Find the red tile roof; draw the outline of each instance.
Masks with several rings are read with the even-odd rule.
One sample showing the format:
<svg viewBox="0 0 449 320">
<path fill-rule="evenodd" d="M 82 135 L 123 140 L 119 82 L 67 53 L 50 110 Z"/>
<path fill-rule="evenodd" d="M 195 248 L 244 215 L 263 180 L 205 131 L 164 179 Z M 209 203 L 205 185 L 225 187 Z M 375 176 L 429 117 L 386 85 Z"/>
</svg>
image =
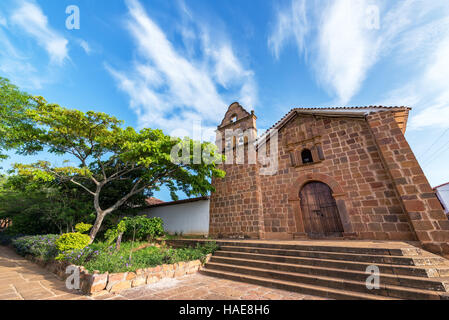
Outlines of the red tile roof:
<svg viewBox="0 0 449 320">
<path fill-rule="evenodd" d="M 153 205 L 163 203 L 165 202 L 161 200 L 154 197 L 150 197 L 146 199 L 145 200 L 146 204 L 150 206 Z"/>
</svg>

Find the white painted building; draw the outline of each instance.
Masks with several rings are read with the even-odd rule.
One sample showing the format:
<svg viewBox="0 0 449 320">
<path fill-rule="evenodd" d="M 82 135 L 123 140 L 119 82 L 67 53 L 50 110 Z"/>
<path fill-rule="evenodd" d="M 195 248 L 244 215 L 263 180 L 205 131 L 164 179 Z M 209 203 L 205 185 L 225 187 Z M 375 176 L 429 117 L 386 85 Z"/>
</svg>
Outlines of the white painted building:
<svg viewBox="0 0 449 320">
<path fill-rule="evenodd" d="M 172 234 L 176 233 L 186 235 L 208 235 L 209 231 L 209 208 L 210 202 L 209 197 L 202 197 L 196 198 L 169 202 L 165 202 L 149 205 L 142 213 L 146 214 L 149 217 L 161 217 L 164 223 L 164 229 L 167 233 Z"/>
<path fill-rule="evenodd" d="M 441 185 L 434 188 L 434 192 L 435 191 L 438 198 L 442 204 L 446 214 L 449 215 L 449 183 L 448 183 Z"/>
</svg>

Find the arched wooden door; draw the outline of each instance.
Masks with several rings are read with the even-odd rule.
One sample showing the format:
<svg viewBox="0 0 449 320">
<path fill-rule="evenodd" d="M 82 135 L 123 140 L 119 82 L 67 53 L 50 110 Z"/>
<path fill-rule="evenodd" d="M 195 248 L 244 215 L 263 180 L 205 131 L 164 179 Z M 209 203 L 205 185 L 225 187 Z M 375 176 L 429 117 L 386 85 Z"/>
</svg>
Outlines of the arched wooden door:
<svg viewBox="0 0 449 320">
<path fill-rule="evenodd" d="M 314 238 L 333 237 L 341 237 L 344 230 L 340 218 L 335 200 L 332 195 L 332 191 L 328 185 L 320 182 L 310 182 L 303 187 L 300 193 L 300 199 L 302 216 L 304 224 L 305 231 L 309 236 Z"/>
</svg>

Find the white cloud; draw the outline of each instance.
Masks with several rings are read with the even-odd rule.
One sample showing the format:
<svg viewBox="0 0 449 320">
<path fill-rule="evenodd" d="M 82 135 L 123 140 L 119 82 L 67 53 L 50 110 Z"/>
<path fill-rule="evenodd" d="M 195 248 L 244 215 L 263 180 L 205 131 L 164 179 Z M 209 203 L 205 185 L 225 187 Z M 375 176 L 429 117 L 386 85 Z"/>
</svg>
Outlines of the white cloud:
<svg viewBox="0 0 449 320">
<path fill-rule="evenodd" d="M 290 7 L 286 9 L 277 11 L 277 17 L 276 24 L 268 40 L 268 45 L 277 59 L 279 60 L 280 52 L 290 39 L 295 39 L 300 55 L 303 51 L 305 46 L 305 38 L 309 30 L 306 9 L 306 0 L 293 0 Z"/>
<path fill-rule="evenodd" d="M 58 64 L 62 64 L 68 57 L 68 40 L 63 37 L 57 32 L 49 26 L 48 19 L 44 14 L 39 6 L 33 2 L 23 1 L 17 9 L 11 14 L 11 22 L 19 27 L 36 40 L 38 44 L 44 48 L 50 56 L 51 62 Z"/>
<path fill-rule="evenodd" d="M 64 60 L 68 58 L 67 41 L 59 35 L 49 26 L 47 17 L 43 13 L 40 7 L 33 1 L 28 1 L 18 0 L 10 8 L 4 8 L 5 12 L 0 12 L 0 72 L 3 76 L 8 78 L 14 83 L 20 87 L 27 90 L 34 90 L 42 88 L 44 84 L 54 81 L 56 68 L 58 68 Z M 50 63 L 46 64 L 41 61 L 37 61 L 30 50 L 29 42 L 36 42 L 48 53 Z M 26 36 L 22 36 L 24 31 Z"/>
<path fill-rule="evenodd" d="M 435 51 L 445 51 L 440 45 L 444 40 L 443 36 L 448 28 L 447 19 L 449 4 L 446 0 L 435 0 L 430 3 L 420 0 L 407 0 L 393 3 L 385 0 L 337 0 L 326 2 L 321 2 L 302 0 L 292 0 L 291 6 L 278 12 L 274 29 L 268 39 L 268 45 L 277 60 L 281 51 L 290 40 L 298 45 L 300 55 L 307 54 L 307 59 L 319 82 L 330 95 L 335 96 L 338 104 L 347 104 L 360 90 L 372 67 L 381 60 L 387 58 L 399 65 L 407 65 L 411 69 L 428 68 L 438 58 L 431 53 Z M 422 98 L 416 96 L 416 88 L 408 84 L 393 90 L 388 96 L 401 98 L 400 94 L 410 93 L 408 101 L 417 102 Z M 436 73 L 440 75 L 440 69 L 447 67 L 442 63 L 435 67 Z M 426 77 L 428 81 L 436 77 Z M 376 11 L 380 14 L 376 18 Z"/>
<path fill-rule="evenodd" d="M 432 9 L 416 6 L 402 11 L 403 15 L 409 18 L 406 26 L 395 44 L 397 51 L 395 58 L 399 64 L 404 64 L 405 68 L 409 69 L 410 73 L 399 86 L 391 90 L 383 99 L 382 104 L 396 104 L 412 106 L 414 110 L 409 121 L 408 130 L 417 130 L 432 127 L 449 127 L 449 82 L 446 77 L 449 72 L 449 2 L 434 2 Z"/>
<path fill-rule="evenodd" d="M 319 79 L 329 91 L 335 92 L 341 104 L 346 104 L 357 92 L 365 79 L 367 72 L 376 61 L 378 56 L 379 46 L 379 39 L 376 39 L 373 31 L 368 29 L 366 25 L 366 13 L 368 8 L 368 3 L 364 1 L 338 0 L 333 2 L 323 13 L 323 17 L 326 17 L 319 27 L 320 32 L 318 38 L 319 52 L 314 66 L 317 72 Z"/>
<path fill-rule="evenodd" d="M 5 27 L 7 26 L 7 22 L 6 18 L 4 18 L 0 13 L 0 26 L 4 26 Z"/>
<path fill-rule="evenodd" d="M 85 52 L 88 56 L 90 54 L 92 50 L 91 49 L 88 42 L 84 40 L 80 39 L 82 40 L 78 40 L 78 42 L 80 46 Z"/>
<path fill-rule="evenodd" d="M 381 39 L 376 38 L 376 31 L 367 24 L 371 17 L 367 15 L 372 7 L 370 1 L 360 0 L 338 0 L 318 3 L 304 0 L 292 0 L 291 6 L 278 12 L 276 19 L 276 25 L 268 39 L 268 45 L 274 56 L 278 59 L 283 48 L 290 40 L 297 44 L 299 55 L 307 54 L 318 81 L 330 94 L 336 96 L 339 104 L 346 104 L 358 91 L 366 76 L 367 72 L 377 59 Z"/>
<path fill-rule="evenodd" d="M 426 60 L 422 72 L 410 79 L 407 84 L 389 93 L 386 101 L 403 100 L 404 104 L 415 107 L 416 111 L 411 118 L 409 124 L 409 129 L 414 130 L 429 127 L 449 127 L 448 118 L 449 120 L 449 82 L 446 77 L 449 73 L 449 32 L 442 36 L 442 38 L 429 55 Z"/>
<path fill-rule="evenodd" d="M 229 42 L 223 41 L 209 35 L 204 27 L 198 24 L 189 11 L 184 7 L 183 11 L 187 16 L 182 17 L 190 22 L 195 21 L 196 26 L 184 26 L 187 31 L 183 33 L 181 28 L 181 35 L 188 35 L 189 45 L 195 45 L 195 50 L 191 47 L 190 52 L 193 56 L 195 51 L 201 50 L 201 54 L 194 57 L 184 53 L 190 51 L 175 46 L 167 37 L 159 25 L 154 22 L 147 14 L 139 2 L 135 0 L 128 0 L 127 4 L 129 11 L 127 26 L 136 44 L 138 56 L 131 66 L 130 70 L 120 71 L 108 65 L 105 66 L 118 83 L 119 88 L 129 95 L 131 107 L 137 115 L 140 126 L 159 127 L 169 131 L 179 128 L 191 128 L 193 121 L 202 120 L 204 126 L 216 125 L 222 116 L 227 106 L 237 98 L 248 103 L 245 107 L 253 107 L 256 100 L 256 87 L 252 72 L 245 69 L 235 55 Z"/>
</svg>

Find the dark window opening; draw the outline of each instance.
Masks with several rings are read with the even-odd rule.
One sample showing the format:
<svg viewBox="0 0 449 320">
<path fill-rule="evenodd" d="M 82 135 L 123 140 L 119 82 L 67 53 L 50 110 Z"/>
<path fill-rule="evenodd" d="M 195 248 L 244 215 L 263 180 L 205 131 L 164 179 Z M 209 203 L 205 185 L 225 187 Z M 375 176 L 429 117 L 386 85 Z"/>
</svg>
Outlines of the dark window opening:
<svg viewBox="0 0 449 320">
<path fill-rule="evenodd" d="M 313 163 L 313 160 L 311 151 L 307 149 L 306 149 L 301 152 L 302 163 L 305 164 L 309 163 Z"/>
</svg>

